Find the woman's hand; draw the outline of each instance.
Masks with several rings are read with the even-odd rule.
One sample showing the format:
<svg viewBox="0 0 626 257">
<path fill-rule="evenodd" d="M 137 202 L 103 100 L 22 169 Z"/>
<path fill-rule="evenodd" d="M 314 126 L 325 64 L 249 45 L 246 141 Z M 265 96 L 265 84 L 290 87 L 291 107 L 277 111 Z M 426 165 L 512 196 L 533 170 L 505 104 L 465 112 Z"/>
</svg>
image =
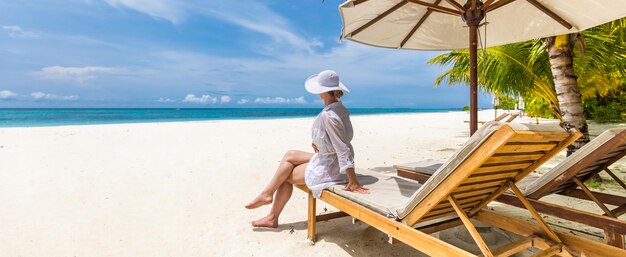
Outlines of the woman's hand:
<svg viewBox="0 0 626 257">
<path fill-rule="evenodd" d="M 350 181 L 345 187 L 343 190 L 349 191 L 362 194 L 369 194 L 369 189 L 362 187 L 358 181 Z"/>
<path fill-rule="evenodd" d="M 364 194 L 369 194 L 369 189 L 362 187 L 357 178 L 354 168 L 349 168 L 345 171 L 348 177 L 348 183 L 344 188 L 343 190 Z"/>
<path fill-rule="evenodd" d="M 317 147 L 313 142 L 312 144 L 312 148 L 313 148 L 315 153 L 318 153 L 319 151 Z"/>
</svg>

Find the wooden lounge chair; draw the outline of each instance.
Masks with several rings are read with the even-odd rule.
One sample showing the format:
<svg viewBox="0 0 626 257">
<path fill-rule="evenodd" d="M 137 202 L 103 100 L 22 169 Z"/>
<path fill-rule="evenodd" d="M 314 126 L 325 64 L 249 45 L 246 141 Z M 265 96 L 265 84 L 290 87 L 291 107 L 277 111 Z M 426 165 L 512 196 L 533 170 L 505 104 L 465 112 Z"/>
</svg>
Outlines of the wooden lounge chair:
<svg viewBox="0 0 626 257">
<path fill-rule="evenodd" d="M 599 228 L 604 230 L 606 243 L 615 246 L 624 247 L 624 236 L 626 232 L 626 221 L 616 218 L 626 213 L 626 197 L 597 192 L 593 192 L 583 183 L 604 170 L 608 174 L 626 191 L 626 185 L 608 167 L 626 155 L 626 129 L 612 129 L 604 132 L 549 171 L 542 175 L 531 174 L 517 183 L 521 191 L 533 204 L 539 212 L 576 222 Z M 427 161 L 402 165 L 395 165 L 399 176 L 424 182 L 442 165 L 443 161 L 427 160 Z M 604 216 L 538 200 L 550 194 L 559 194 L 595 202 L 604 213 Z M 511 194 L 503 194 L 497 198 L 497 201 L 516 206 L 523 207 L 522 203 L 518 201 L 516 197 Z M 607 205 L 618 206 L 610 210 Z"/>
<path fill-rule="evenodd" d="M 517 113 L 514 114 L 510 115 L 509 118 L 504 122 L 511 122 L 520 115 Z"/>
<path fill-rule="evenodd" d="M 298 187 L 309 194 L 308 223 L 308 237 L 315 242 L 316 221 L 326 220 L 342 216 L 349 215 L 380 230 L 393 238 L 403 242 L 431 256 L 476 256 L 468 252 L 427 234 L 463 224 L 468 230 L 484 256 L 509 256 L 531 247 L 540 248 L 545 256 L 569 254 L 564 248 L 593 256 L 601 256 L 605 254 L 626 255 L 625 250 L 567 234 L 556 232 L 549 228 L 532 206 L 514 184 L 578 138 L 581 134 L 576 131 L 569 133 L 555 125 L 539 125 L 539 126 L 490 122 L 477 131 L 464 146 L 459 149 L 429 180 L 422 184 L 401 178 L 370 174 L 375 183 L 367 183 L 372 193 L 364 195 L 343 191 L 341 185 L 334 186 L 322 192 L 320 199 L 343 212 L 316 217 L 316 200 L 304 185 Z M 537 224 L 528 223 L 483 209 L 489 203 L 511 187 L 535 219 Z M 469 219 L 471 218 L 526 237 L 496 249 L 489 249 Z M 529 161 L 523 164 L 507 162 L 512 157 L 525 158 Z"/>
</svg>

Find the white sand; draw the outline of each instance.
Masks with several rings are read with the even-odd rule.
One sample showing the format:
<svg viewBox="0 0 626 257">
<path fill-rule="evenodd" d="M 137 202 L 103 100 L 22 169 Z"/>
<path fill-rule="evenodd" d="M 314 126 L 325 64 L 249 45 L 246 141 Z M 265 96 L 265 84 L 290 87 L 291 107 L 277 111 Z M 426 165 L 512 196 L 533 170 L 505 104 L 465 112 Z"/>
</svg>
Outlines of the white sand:
<svg viewBox="0 0 626 257">
<path fill-rule="evenodd" d="M 310 129 L 312 118 L 296 119 L 220 121 L 18 128 L 0 128 L 0 256 L 380 256 L 411 256 L 417 252 L 403 244 L 388 245 L 382 233 L 363 224 L 352 225 L 348 217 L 320 223 L 318 227 L 318 243 L 312 247 L 306 243 L 306 207 L 305 194 L 296 189 L 281 218 L 281 226 L 276 230 L 252 229 L 248 222 L 267 213 L 269 206 L 250 211 L 242 207 L 262 189 L 271 176 L 284 152 L 290 149 L 310 150 Z M 391 165 L 431 158 L 446 158 L 468 138 L 467 113 L 462 112 L 352 116 L 355 133 L 354 143 L 357 167 L 392 172 Z M 493 120 L 493 111 L 481 111 L 480 120 Z M 332 208 L 319 201 L 318 211 Z"/>
</svg>

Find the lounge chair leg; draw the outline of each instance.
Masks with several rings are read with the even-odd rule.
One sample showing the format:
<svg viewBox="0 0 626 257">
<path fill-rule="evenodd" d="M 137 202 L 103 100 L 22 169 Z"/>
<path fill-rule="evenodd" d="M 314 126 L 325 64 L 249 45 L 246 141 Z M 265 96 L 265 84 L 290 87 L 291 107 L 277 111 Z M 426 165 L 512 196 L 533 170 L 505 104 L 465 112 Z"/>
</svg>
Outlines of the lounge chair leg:
<svg viewBox="0 0 626 257">
<path fill-rule="evenodd" d="M 476 229 L 465 212 L 452 195 L 448 195 L 448 200 L 455 211 L 478 246 L 482 252 L 483 256 L 492 257 L 494 256 Z"/>
<path fill-rule="evenodd" d="M 617 177 L 612 171 L 607 168 L 605 168 L 604 171 L 608 173 L 622 188 L 626 190 L 626 184 Z"/>
<path fill-rule="evenodd" d="M 312 193 L 308 193 L 308 225 L 307 223 L 308 233 L 307 238 L 309 239 L 312 244 L 314 244 L 316 240 L 316 199 L 314 198 Z"/>
<path fill-rule="evenodd" d="M 622 205 L 610 211 L 616 216 L 617 217 L 618 217 L 624 214 L 625 212 L 626 214 L 626 204 Z"/>
<path fill-rule="evenodd" d="M 399 241 L 390 234 L 387 234 L 388 238 L 388 243 L 391 244 L 395 244 L 399 242 Z"/>
<path fill-rule="evenodd" d="M 605 243 L 608 245 L 614 246 L 620 248 L 624 249 L 624 235 L 619 234 L 609 230 L 606 230 L 604 231 Z"/>
<path fill-rule="evenodd" d="M 553 230 L 551 230 L 532 205 L 525 197 L 513 181 L 508 181 L 510 188 L 515 194 L 517 197 L 531 214 L 538 223 L 542 229 L 546 232 L 550 239 L 559 244 L 563 243 Z"/>
<path fill-rule="evenodd" d="M 604 211 L 607 216 L 614 218 L 616 218 L 614 214 L 587 188 L 582 181 L 581 181 L 575 177 L 571 179 L 581 188 L 581 190 L 592 200 Z"/>
</svg>

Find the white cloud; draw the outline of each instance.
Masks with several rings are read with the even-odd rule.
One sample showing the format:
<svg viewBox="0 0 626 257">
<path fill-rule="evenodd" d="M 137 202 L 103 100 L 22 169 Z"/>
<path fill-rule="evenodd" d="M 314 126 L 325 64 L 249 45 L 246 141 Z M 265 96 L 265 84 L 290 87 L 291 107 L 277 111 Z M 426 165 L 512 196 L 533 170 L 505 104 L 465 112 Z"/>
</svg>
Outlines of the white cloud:
<svg viewBox="0 0 626 257">
<path fill-rule="evenodd" d="M 218 101 L 217 97 L 212 97 L 208 95 L 197 96 L 193 94 L 188 94 L 183 100 L 183 102 L 191 103 L 204 104 L 214 104 L 218 102 Z"/>
<path fill-rule="evenodd" d="M 0 91 L 0 100 L 12 99 L 13 98 L 16 96 L 17 96 L 17 94 L 11 91 L 7 90 L 4 90 Z"/>
<path fill-rule="evenodd" d="M 221 20 L 270 37 L 275 42 L 265 46 L 265 50 L 280 51 L 287 51 L 290 49 L 304 50 L 312 54 L 316 48 L 323 47 L 323 43 L 315 38 L 307 38 L 299 34 L 294 26 L 285 18 L 272 10 L 265 4 L 255 1 L 227 1 L 211 6 L 203 3 L 196 7 L 204 12 L 202 13 Z M 289 48 L 282 47 L 277 44 L 287 44 Z"/>
<path fill-rule="evenodd" d="M 182 22 L 186 15 L 183 3 L 178 1 L 166 0 L 105 0 L 108 4 L 112 6 L 117 8 L 124 7 L 147 14 L 155 18 L 164 19 L 174 24 L 178 24 Z"/>
<path fill-rule="evenodd" d="M 279 14 L 270 9 L 266 4 L 261 2 L 248 0 L 228 1 L 211 1 L 189 0 L 185 1 L 167 0 L 104 0 L 110 5 L 116 8 L 122 7 L 134 10 L 151 16 L 155 18 L 167 20 L 173 24 L 181 24 L 188 16 L 195 15 L 207 16 L 224 21 L 229 23 L 270 37 L 274 42 L 263 46 L 265 50 L 278 51 L 285 51 L 289 49 L 313 52 L 316 48 L 323 47 L 323 43 L 319 40 L 315 38 L 306 38 L 299 34 L 296 29 L 289 21 Z M 285 48 L 278 44 L 286 44 L 290 47 Z"/>
<path fill-rule="evenodd" d="M 49 94 L 41 92 L 34 92 L 30 95 L 37 101 L 46 100 L 50 100 L 69 101 L 74 101 L 79 99 L 80 98 L 76 95 L 63 96 L 61 95 Z"/>
<path fill-rule="evenodd" d="M 97 78 L 96 74 L 116 73 L 117 69 L 109 67 L 88 66 L 82 67 L 71 67 L 53 66 L 45 67 L 33 74 L 43 79 L 54 80 L 58 80 L 69 81 L 81 84 L 87 81 L 92 80 Z"/>
<path fill-rule="evenodd" d="M 231 97 L 229 96 L 224 95 L 226 96 L 221 96 L 220 101 L 220 103 L 229 103 L 231 101 Z"/>
<path fill-rule="evenodd" d="M 250 102 L 250 100 L 248 99 L 243 98 L 245 99 L 241 99 L 237 101 L 237 104 L 245 104 Z"/>
<path fill-rule="evenodd" d="M 157 102 L 164 103 L 168 103 L 175 102 L 175 100 L 169 98 L 165 98 L 161 97 L 157 100 L 156 100 Z"/>
<path fill-rule="evenodd" d="M 20 26 L 12 25 L 6 25 L 1 27 L 3 30 L 7 31 L 8 35 L 13 38 L 37 38 L 40 36 L 39 35 L 33 32 L 28 32 L 23 30 Z"/>
<path fill-rule="evenodd" d="M 259 97 L 254 101 L 255 103 L 268 104 L 306 104 L 307 102 L 302 95 L 301 97 L 295 98 L 290 98 L 276 97 L 272 98 L 268 97 L 263 98 Z"/>
</svg>

